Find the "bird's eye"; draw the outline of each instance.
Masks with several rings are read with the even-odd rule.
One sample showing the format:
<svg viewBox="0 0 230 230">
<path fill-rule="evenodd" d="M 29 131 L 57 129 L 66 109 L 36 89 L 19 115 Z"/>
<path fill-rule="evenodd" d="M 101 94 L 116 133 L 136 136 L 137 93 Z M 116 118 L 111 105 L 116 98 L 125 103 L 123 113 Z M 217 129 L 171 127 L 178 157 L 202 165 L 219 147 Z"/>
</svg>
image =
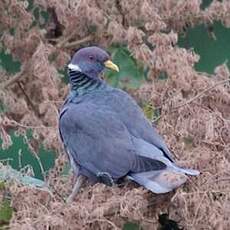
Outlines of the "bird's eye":
<svg viewBox="0 0 230 230">
<path fill-rule="evenodd" d="M 93 60 L 94 58 L 91 54 L 89 57 L 90 60 Z"/>
</svg>

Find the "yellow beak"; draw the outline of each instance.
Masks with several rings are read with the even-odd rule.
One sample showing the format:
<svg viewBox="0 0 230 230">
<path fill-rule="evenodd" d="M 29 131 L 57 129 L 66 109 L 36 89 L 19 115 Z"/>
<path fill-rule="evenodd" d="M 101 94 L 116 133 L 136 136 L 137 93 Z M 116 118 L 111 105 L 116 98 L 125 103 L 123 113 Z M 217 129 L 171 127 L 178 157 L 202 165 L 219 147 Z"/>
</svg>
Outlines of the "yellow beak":
<svg viewBox="0 0 230 230">
<path fill-rule="evenodd" d="M 113 70 L 117 72 L 119 72 L 119 67 L 110 60 L 108 60 L 104 62 L 105 67 L 106 67 Z"/>
</svg>

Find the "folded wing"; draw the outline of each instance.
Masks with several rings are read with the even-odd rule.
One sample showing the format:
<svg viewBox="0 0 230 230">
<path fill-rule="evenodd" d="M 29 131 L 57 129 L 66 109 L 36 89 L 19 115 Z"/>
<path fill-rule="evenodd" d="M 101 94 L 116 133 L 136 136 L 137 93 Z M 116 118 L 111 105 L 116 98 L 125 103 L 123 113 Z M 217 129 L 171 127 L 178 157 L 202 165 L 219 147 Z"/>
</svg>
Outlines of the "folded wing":
<svg viewBox="0 0 230 230">
<path fill-rule="evenodd" d="M 86 103 L 82 104 L 71 104 L 66 107 L 60 118 L 60 132 L 65 146 L 75 163 L 79 166 L 82 173 L 89 177 L 94 177 L 101 173 L 107 172 L 115 181 L 131 172 L 137 173 L 152 170 L 160 170 L 166 168 L 166 165 L 159 159 L 150 158 L 143 156 L 137 154 L 132 138 L 126 127 L 119 119 L 116 114 L 101 107 L 98 107 L 90 103 Z"/>
</svg>

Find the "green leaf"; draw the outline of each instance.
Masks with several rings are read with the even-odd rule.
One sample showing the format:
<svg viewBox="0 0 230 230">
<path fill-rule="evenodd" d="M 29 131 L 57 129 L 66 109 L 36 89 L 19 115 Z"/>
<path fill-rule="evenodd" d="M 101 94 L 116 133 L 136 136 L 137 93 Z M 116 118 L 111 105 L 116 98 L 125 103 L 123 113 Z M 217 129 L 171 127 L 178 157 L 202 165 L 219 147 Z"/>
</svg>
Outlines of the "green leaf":
<svg viewBox="0 0 230 230">
<path fill-rule="evenodd" d="M 4 181 L 0 181 L 0 191 L 4 190 L 5 188 L 5 182 Z"/>
<path fill-rule="evenodd" d="M 126 88 L 130 89 L 131 88 L 138 88 L 145 81 L 143 64 L 137 63 L 137 62 L 132 56 L 128 49 L 124 46 L 118 45 L 117 46 L 113 45 L 115 46 L 111 46 L 108 50 L 111 54 L 113 62 L 119 66 L 120 72 L 116 72 L 109 70 L 107 70 L 106 74 L 106 78 L 109 83 L 113 86 L 122 88 Z"/>
<path fill-rule="evenodd" d="M 0 114 L 2 114 L 6 112 L 7 112 L 7 108 L 0 100 Z"/>
<path fill-rule="evenodd" d="M 39 20 L 40 9 L 41 8 L 37 7 L 35 9 L 34 7 L 33 13 L 35 20 L 39 21 L 37 20 Z"/>
<path fill-rule="evenodd" d="M 9 31 L 10 35 L 14 36 L 16 31 L 16 29 L 14 28 L 10 28 Z"/>
<path fill-rule="evenodd" d="M 34 3 L 33 1 L 29 1 L 28 11 L 32 11 L 32 13 L 34 17 L 34 19 L 31 25 L 31 27 L 38 26 L 41 28 L 45 28 L 44 27 L 48 22 L 50 18 L 49 12 L 44 9 L 44 8 L 39 5 L 35 4 Z"/>
<path fill-rule="evenodd" d="M 14 74 L 20 71 L 21 65 L 21 64 L 18 60 L 14 60 L 12 55 L 7 53 L 6 50 L 2 49 L 0 51 L 0 67 L 4 69 L 6 71 L 11 74 Z"/>
<path fill-rule="evenodd" d="M 10 204 L 10 200 L 5 199 L 1 202 L 0 207 L 0 226 L 5 225 L 3 224 L 8 224 L 11 218 L 12 218 L 13 210 L 13 209 Z"/>
<path fill-rule="evenodd" d="M 66 69 L 58 69 L 58 72 L 62 81 L 66 84 L 70 83 L 69 82 L 69 79 L 68 74 Z"/>
<path fill-rule="evenodd" d="M 34 5 L 34 0 L 28 0 L 28 5 L 27 10 L 30 11 L 33 9 Z"/>
<path fill-rule="evenodd" d="M 43 10 L 40 12 L 40 16 L 43 18 L 44 22 L 43 24 L 46 24 L 48 22 L 49 18 L 49 13 L 47 11 Z"/>
<path fill-rule="evenodd" d="M 202 0 L 201 6 L 200 4 L 201 9 L 205 9 L 206 8 L 211 4 L 213 0 Z"/>
<path fill-rule="evenodd" d="M 151 103 L 148 102 L 141 105 L 141 106 L 146 117 L 151 121 L 155 121 L 159 119 L 161 112 L 160 113 L 160 108 L 158 108 L 154 107 Z"/>
<path fill-rule="evenodd" d="M 145 103 L 142 108 L 146 117 L 150 120 L 153 120 L 154 118 L 154 109 L 153 105 L 152 105 L 149 103 Z"/>
<path fill-rule="evenodd" d="M 63 168 L 63 170 L 61 174 L 61 175 L 65 176 L 70 174 L 71 168 L 71 167 L 70 163 L 66 163 Z"/>
<path fill-rule="evenodd" d="M 123 228 L 121 229 L 126 230 L 140 230 L 141 228 L 139 224 L 134 223 L 130 222 L 126 222 L 123 226 Z"/>
</svg>

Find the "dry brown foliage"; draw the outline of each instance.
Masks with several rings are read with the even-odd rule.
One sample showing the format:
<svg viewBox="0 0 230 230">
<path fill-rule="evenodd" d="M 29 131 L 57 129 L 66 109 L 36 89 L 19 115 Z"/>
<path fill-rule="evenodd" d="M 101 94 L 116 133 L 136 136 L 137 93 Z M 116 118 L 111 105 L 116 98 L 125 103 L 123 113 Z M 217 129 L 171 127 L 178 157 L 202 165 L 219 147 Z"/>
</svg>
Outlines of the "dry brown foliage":
<svg viewBox="0 0 230 230">
<path fill-rule="evenodd" d="M 187 28 L 201 23 L 210 24 L 215 20 L 220 20 L 226 27 L 230 27 L 230 2 L 226 0 L 220 1 L 214 0 L 209 7 L 203 10 L 200 8 L 201 0 L 153 0 L 115 0 L 82 0 L 76 1 L 60 0 L 34 0 L 35 4 L 49 11 L 51 16 L 48 23 L 42 28 L 38 26 L 30 27 L 34 17 L 28 9 L 27 1 L 13 0 L 2 0 L 0 4 L 0 20 L 2 33 L 1 42 L 13 56 L 22 62 L 22 71 L 13 77 L 2 70 L 0 82 L 0 99 L 9 109 L 0 120 L 0 133 L 3 140 L 2 149 L 12 145 L 8 130 L 12 127 L 16 129 L 16 135 L 25 135 L 25 130 L 31 127 L 34 131 L 34 137 L 29 144 L 35 153 L 40 142 L 47 148 L 55 148 L 60 155 L 48 179 L 53 188 L 54 195 L 21 186 L 11 185 L 12 205 L 16 210 L 10 225 L 10 229 L 120 229 L 125 221 L 129 220 L 139 222 L 144 229 L 156 229 L 158 214 L 165 211 L 185 229 L 230 229 L 230 170 L 230 119 L 230 99 L 229 70 L 225 65 L 218 66 L 213 77 L 203 73 L 199 73 L 194 70 L 194 65 L 200 57 L 192 51 L 177 47 L 177 35 Z M 86 186 L 72 204 L 68 205 L 62 200 L 70 191 L 72 182 L 71 178 L 60 177 L 60 173 L 64 161 L 62 148 L 58 137 L 57 126 L 58 110 L 68 90 L 67 86 L 61 82 L 57 69 L 63 69 L 74 50 L 82 45 L 97 44 L 104 48 L 117 42 L 126 44 L 136 59 L 146 64 L 150 69 L 148 77 L 151 81 L 141 87 L 138 93 L 139 99 L 150 102 L 156 107 L 161 108 L 161 116 L 158 124 L 158 128 L 181 165 L 197 168 L 203 173 L 197 178 L 192 178 L 188 184 L 173 193 L 158 196 L 151 194 L 142 188 L 137 188 L 132 184 L 126 184 L 121 187 L 109 188 L 102 185 Z M 157 79 L 160 73 L 166 74 L 168 78 L 164 81 Z M 14 36 L 9 32 L 9 28 L 15 28 Z"/>
</svg>

